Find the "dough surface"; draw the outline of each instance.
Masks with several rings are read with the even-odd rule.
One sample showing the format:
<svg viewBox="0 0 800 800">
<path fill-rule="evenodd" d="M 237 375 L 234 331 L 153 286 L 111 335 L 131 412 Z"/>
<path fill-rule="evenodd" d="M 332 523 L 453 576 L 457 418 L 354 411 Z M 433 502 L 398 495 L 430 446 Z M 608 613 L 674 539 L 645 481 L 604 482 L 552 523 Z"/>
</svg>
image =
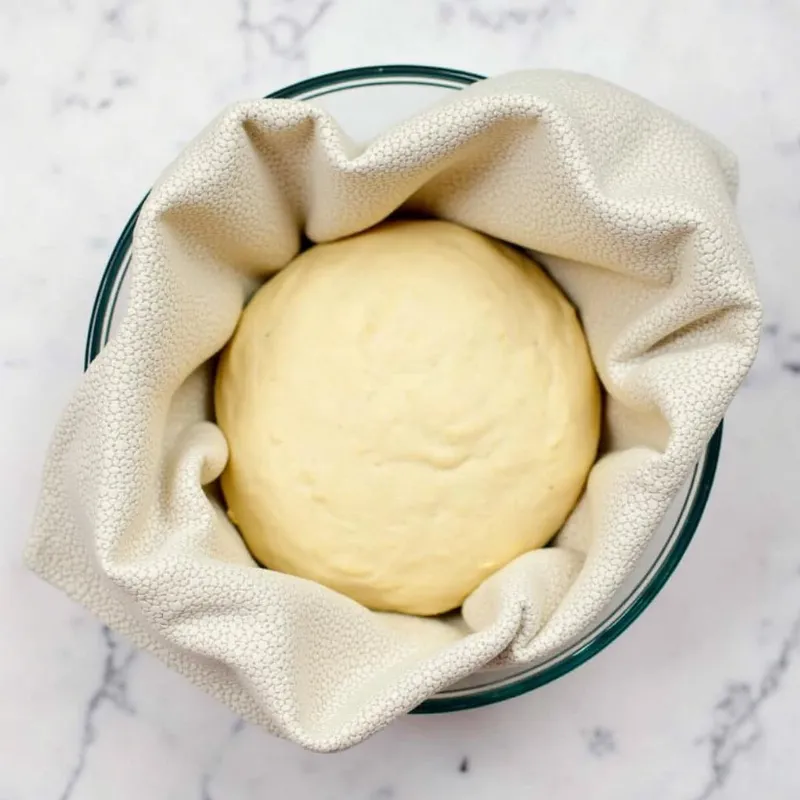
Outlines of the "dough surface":
<svg viewBox="0 0 800 800">
<path fill-rule="evenodd" d="M 228 441 L 231 457 L 220 481 L 231 515 L 255 558 L 267 567 L 319 582 L 377 610 L 433 615 L 456 608 L 484 579 L 522 553 L 543 546 L 561 526 L 577 500 L 596 454 L 600 419 L 600 393 L 584 336 L 573 308 L 549 277 L 525 255 L 481 234 L 443 220 L 392 221 L 350 238 L 309 248 L 259 290 L 245 308 L 236 332 L 220 360 L 215 395 L 217 420 Z"/>
</svg>

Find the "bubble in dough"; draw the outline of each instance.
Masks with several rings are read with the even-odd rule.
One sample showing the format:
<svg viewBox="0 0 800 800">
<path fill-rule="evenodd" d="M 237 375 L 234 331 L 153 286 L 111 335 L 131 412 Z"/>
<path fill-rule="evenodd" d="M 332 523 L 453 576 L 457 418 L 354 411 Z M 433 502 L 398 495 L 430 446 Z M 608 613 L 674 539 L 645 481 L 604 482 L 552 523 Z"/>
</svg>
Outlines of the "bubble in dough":
<svg viewBox="0 0 800 800">
<path fill-rule="evenodd" d="M 217 420 L 229 442 L 230 460 L 220 480 L 231 515 L 255 558 L 267 567 L 319 582 L 377 610 L 433 615 L 457 608 L 483 580 L 517 556 L 547 543 L 573 508 L 595 457 L 599 434 L 600 396 L 595 373 L 575 311 L 550 278 L 526 255 L 476 232 L 442 220 L 392 221 L 350 238 L 311 247 L 259 290 L 247 306 L 219 365 L 215 393 Z"/>
</svg>

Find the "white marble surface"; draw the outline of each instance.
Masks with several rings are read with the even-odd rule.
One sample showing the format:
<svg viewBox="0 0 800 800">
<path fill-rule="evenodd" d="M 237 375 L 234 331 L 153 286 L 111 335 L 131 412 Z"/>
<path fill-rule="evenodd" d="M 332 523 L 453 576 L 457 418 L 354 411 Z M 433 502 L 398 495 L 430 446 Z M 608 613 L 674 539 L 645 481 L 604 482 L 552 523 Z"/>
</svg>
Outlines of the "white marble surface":
<svg viewBox="0 0 800 800">
<path fill-rule="evenodd" d="M 605 800 L 789 800 L 800 796 L 797 730 L 800 723 L 800 526 L 795 508 L 800 474 L 800 101 L 800 3 L 796 0 L 603 0 L 220 0 L 190 4 L 176 0 L 1 0 L 0 9 L 0 494 L 0 800 L 246 800 L 271 797 L 337 799 L 541 797 Z M 580 670 L 530 695 L 491 708 L 445 716 L 406 718 L 354 750 L 332 756 L 312 755 L 241 724 L 229 712 L 146 655 L 134 653 L 76 606 L 23 570 L 19 556 L 32 513 L 44 450 L 59 411 L 80 378 L 84 337 L 96 285 L 116 236 L 150 182 L 198 129 L 228 101 L 261 94 L 308 75 L 365 63 L 436 63 L 490 74 L 522 67 L 555 66 L 588 71 L 636 90 L 707 128 L 740 154 L 742 168 L 741 217 L 758 265 L 766 312 L 765 338 L 758 363 L 730 412 L 718 480 L 702 528 L 673 579 L 639 621 L 621 639 Z"/>
</svg>

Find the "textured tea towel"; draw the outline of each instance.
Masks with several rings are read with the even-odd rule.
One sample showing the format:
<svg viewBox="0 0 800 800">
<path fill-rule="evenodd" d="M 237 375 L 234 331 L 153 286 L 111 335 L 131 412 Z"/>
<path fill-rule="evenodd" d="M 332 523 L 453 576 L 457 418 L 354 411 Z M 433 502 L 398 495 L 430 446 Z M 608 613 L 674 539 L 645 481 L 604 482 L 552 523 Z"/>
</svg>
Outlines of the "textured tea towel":
<svg viewBox="0 0 800 800">
<path fill-rule="evenodd" d="M 733 158 L 711 138 L 633 94 L 586 76 L 546 71 L 511 74 L 479 83 L 363 146 L 349 142 L 328 114 L 298 101 L 262 100 L 233 106 L 201 133 L 157 183 L 142 210 L 134 236 L 132 296 L 120 330 L 88 371 L 58 427 L 46 465 L 41 500 L 26 558 L 37 573 L 251 721 L 316 751 L 353 746 L 437 691 L 491 662 L 520 663 L 552 654 L 593 621 L 630 570 L 711 435 L 756 352 L 760 314 L 749 258 L 732 210 L 737 174 Z M 227 457 L 225 438 L 214 424 L 209 401 L 210 361 L 230 337 L 244 303 L 257 285 L 296 255 L 304 234 L 314 241 L 328 241 L 372 226 L 399 207 L 454 221 L 533 250 L 578 306 L 607 395 L 603 456 L 592 471 L 587 491 L 553 547 L 526 554 L 493 576 L 467 599 L 461 617 L 443 621 L 374 613 L 324 587 L 257 567 L 222 509 L 215 484 Z"/>
</svg>

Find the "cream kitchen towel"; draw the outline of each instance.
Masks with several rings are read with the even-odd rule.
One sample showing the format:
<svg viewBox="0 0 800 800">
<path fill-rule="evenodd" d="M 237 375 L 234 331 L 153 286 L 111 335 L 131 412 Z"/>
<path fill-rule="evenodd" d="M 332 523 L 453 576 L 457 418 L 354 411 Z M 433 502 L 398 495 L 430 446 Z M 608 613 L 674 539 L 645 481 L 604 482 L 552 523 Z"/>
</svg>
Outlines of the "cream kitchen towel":
<svg viewBox="0 0 800 800">
<path fill-rule="evenodd" d="M 693 467 L 755 355 L 760 316 L 751 263 L 732 209 L 737 174 L 733 157 L 711 138 L 631 93 L 587 76 L 537 70 L 485 80 L 363 146 L 350 142 L 327 114 L 298 101 L 262 100 L 232 106 L 202 132 L 160 179 L 142 209 L 134 236 L 132 297 L 119 331 L 90 368 L 58 427 L 47 461 L 40 504 L 26 559 L 37 573 L 251 721 L 316 751 L 336 750 L 356 744 L 437 691 L 489 663 L 519 663 L 552 654 L 593 621 L 631 569 L 676 492 Z M 209 390 L 212 360 L 232 334 L 243 305 L 256 286 L 295 256 L 305 234 L 311 241 L 329 241 L 370 227 L 400 207 L 445 218 L 532 250 L 578 306 L 606 392 L 605 453 L 593 469 L 585 495 L 553 546 L 521 556 L 473 592 L 458 619 L 422 619 L 375 613 L 315 583 L 258 568 L 223 512 L 215 484 L 228 456 L 224 437 L 213 421 Z"/>
</svg>

